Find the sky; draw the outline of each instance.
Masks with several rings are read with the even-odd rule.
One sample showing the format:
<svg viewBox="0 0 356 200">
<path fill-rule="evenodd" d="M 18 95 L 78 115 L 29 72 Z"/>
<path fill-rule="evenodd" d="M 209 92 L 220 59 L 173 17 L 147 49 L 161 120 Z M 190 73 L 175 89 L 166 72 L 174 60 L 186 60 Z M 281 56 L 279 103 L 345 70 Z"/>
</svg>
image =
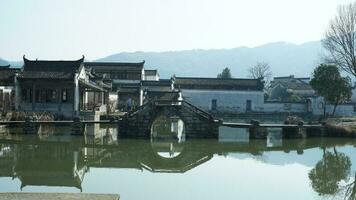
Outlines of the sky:
<svg viewBox="0 0 356 200">
<path fill-rule="evenodd" d="M 96 59 L 120 52 L 149 51 L 167 51 L 197 49 L 212 49 L 231 48 L 244 46 L 253 47 L 273 42 L 284 41 L 299 44 L 310 41 L 321 40 L 330 20 L 335 14 L 338 5 L 352 2 L 348 0 L 216 0 L 76 0 L 0 0 L 0 58 L 11 60 L 20 60 L 25 53 L 28 58 L 51 59 L 76 59 L 84 55 L 89 59 Z"/>
</svg>

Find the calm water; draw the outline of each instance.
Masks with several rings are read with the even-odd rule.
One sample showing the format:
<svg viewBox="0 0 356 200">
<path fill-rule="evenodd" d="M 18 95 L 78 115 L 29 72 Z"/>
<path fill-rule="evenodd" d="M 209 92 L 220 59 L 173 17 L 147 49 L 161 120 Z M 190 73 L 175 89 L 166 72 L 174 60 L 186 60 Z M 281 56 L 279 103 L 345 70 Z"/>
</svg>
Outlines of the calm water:
<svg viewBox="0 0 356 200">
<path fill-rule="evenodd" d="M 148 140 L 140 140 L 118 139 L 116 128 L 108 128 L 88 127 L 86 136 L 70 136 L 65 129 L 44 128 L 39 136 L 30 136 L 2 133 L 0 137 L 0 192 L 75 192 L 98 193 L 113 193 L 120 194 L 122 200 L 153 199 L 295 199 L 343 199 L 350 196 L 352 192 L 356 192 L 355 178 L 356 168 L 356 140 L 348 139 L 318 138 L 294 140 L 281 140 L 278 129 L 270 129 L 268 140 L 249 140 L 246 129 L 237 129 L 219 128 L 219 140 L 186 140 L 183 132 L 178 139 L 159 137 Z M 173 126 L 156 125 L 157 129 L 152 131 L 154 135 L 167 132 L 179 132 L 179 121 Z"/>
</svg>

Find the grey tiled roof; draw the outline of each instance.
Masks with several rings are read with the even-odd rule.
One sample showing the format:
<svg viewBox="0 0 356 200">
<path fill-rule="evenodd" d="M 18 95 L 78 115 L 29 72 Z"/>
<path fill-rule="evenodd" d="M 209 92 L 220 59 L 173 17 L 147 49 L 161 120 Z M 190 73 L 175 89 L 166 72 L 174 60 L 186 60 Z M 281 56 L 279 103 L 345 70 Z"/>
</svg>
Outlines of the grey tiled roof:
<svg viewBox="0 0 356 200">
<path fill-rule="evenodd" d="M 179 97 L 179 92 L 174 91 L 170 92 L 165 92 L 151 91 L 147 91 L 146 95 L 145 93 L 145 98 L 148 100 L 165 101 L 177 101 Z"/>
<path fill-rule="evenodd" d="M 0 67 L 0 82 L 3 83 L 7 82 L 8 83 L 13 83 L 14 79 L 15 73 L 19 71 L 19 69 L 9 68 Z"/>
<path fill-rule="evenodd" d="M 72 79 L 74 78 L 74 74 L 73 73 L 61 72 L 48 72 L 30 71 L 25 71 L 21 73 L 19 77 L 21 80 L 21 78 L 26 79 Z"/>
<path fill-rule="evenodd" d="M 154 81 L 141 81 L 142 85 L 145 86 L 171 86 L 172 82 L 172 80 L 170 79 L 160 79 L 162 80 Z"/>
<path fill-rule="evenodd" d="M 94 69 L 94 71 L 97 70 L 104 70 L 108 71 L 113 70 L 113 71 L 122 70 L 142 70 L 144 65 L 145 61 L 136 63 L 124 62 L 84 62 L 84 64 L 86 67 L 90 67 Z"/>
<path fill-rule="evenodd" d="M 271 83 L 272 87 L 273 87 L 278 84 L 280 84 L 284 87 L 288 89 L 297 90 L 313 90 L 310 84 L 304 82 L 304 81 L 296 79 L 297 80 L 291 81 L 275 81 Z"/>
<path fill-rule="evenodd" d="M 145 69 L 144 72 L 145 70 L 145 75 L 157 75 L 158 73 L 158 71 L 156 70 L 149 70 Z"/>
<path fill-rule="evenodd" d="M 175 77 L 175 83 L 174 83 L 176 88 L 187 89 L 214 89 L 235 90 L 263 90 L 263 82 L 259 79 L 232 79 L 210 78 L 188 77 Z"/>
<path fill-rule="evenodd" d="M 70 79 L 74 78 L 74 74 L 78 71 L 83 62 L 84 58 L 85 57 L 81 58 L 82 59 L 72 61 L 68 61 L 56 60 L 52 61 L 48 60 L 29 60 L 25 58 L 24 59 L 24 64 L 23 69 L 19 76 L 20 80 L 21 78 L 28 79 Z"/>
</svg>

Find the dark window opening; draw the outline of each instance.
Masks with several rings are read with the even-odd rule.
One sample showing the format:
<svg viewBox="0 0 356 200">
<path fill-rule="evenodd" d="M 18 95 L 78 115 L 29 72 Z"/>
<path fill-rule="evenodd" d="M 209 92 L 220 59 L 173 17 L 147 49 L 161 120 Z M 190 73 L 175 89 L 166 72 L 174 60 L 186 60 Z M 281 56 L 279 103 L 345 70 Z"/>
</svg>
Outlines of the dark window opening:
<svg viewBox="0 0 356 200">
<path fill-rule="evenodd" d="M 62 91 L 61 100 L 63 102 L 67 102 L 68 100 L 68 94 L 67 89 L 63 89 Z"/>
<path fill-rule="evenodd" d="M 24 102 L 32 102 L 32 89 L 22 89 L 21 94 L 23 103 Z"/>
<path fill-rule="evenodd" d="M 251 100 L 247 100 L 246 103 L 246 111 L 251 111 L 252 109 L 252 101 Z"/>
<path fill-rule="evenodd" d="M 212 99 L 211 104 L 211 110 L 216 111 L 217 109 L 217 100 L 216 99 Z"/>
</svg>

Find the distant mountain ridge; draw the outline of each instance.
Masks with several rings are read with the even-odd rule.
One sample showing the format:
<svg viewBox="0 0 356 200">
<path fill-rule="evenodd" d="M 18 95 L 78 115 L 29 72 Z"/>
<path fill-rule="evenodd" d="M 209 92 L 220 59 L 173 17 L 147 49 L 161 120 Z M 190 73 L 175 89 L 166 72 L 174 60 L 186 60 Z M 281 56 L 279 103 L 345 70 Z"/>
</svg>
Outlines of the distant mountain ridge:
<svg viewBox="0 0 356 200">
<path fill-rule="evenodd" d="M 320 41 L 303 43 L 299 45 L 290 43 L 282 42 L 269 43 L 261 46 L 251 48 L 247 47 L 241 47 L 229 49 L 217 49 L 205 50 L 199 49 L 193 50 L 154 52 L 124 52 L 111 55 L 94 61 L 98 61 L 139 62 L 145 59 L 145 68 L 152 69 L 158 69 L 162 78 L 168 78 L 173 75 L 180 76 L 215 77 L 221 72 L 224 67 L 228 67 L 232 70 L 232 75 L 237 78 L 241 78 L 248 77 L 248 69 L 257 62 L 268 62 L 273 72 L 273 76 L 285 76 L 293 74 L 300 77 L 310 76 L 312 71 L 320 62 L 322 53 L 322 49 Z M 14 66 L 22 66 L 22 61 L 17 61 L 11 62 L 0 58 L 0 65 L 7 65 L 8 63 Z"/>
<path fill-rule="evenodd" d="M 0 66 L 5 66 L 9 64 L 6 60 L 0 58 Z"/>
<path fill-rule="evenodd" d="M 124 52 L 107 56 L 96 61 L 118 61 L 137 62 L 145 60 L 145 67 L 148 68 L 158 69 L 161 77 L 167 78 L 173 75 L 182 76 L 215 77 L 225 67 L 230 67 L 233 77 L 248 77 L 248 69 L 257 62 L 265 62 L 269 63 L 273 72 L 273 76 L 284 76 L 293 74 L 300 77 L 310 76 L 313 69 L 321 62 L 322 52 L 322 47 L 319 40 L 314 42 L 309 42 L 298 45 L 290 43 L 282 42 L 271 43 L 253 48 L 243 47 L 230 49 L 194 50 L 155 52 Z"/>
</svg>

